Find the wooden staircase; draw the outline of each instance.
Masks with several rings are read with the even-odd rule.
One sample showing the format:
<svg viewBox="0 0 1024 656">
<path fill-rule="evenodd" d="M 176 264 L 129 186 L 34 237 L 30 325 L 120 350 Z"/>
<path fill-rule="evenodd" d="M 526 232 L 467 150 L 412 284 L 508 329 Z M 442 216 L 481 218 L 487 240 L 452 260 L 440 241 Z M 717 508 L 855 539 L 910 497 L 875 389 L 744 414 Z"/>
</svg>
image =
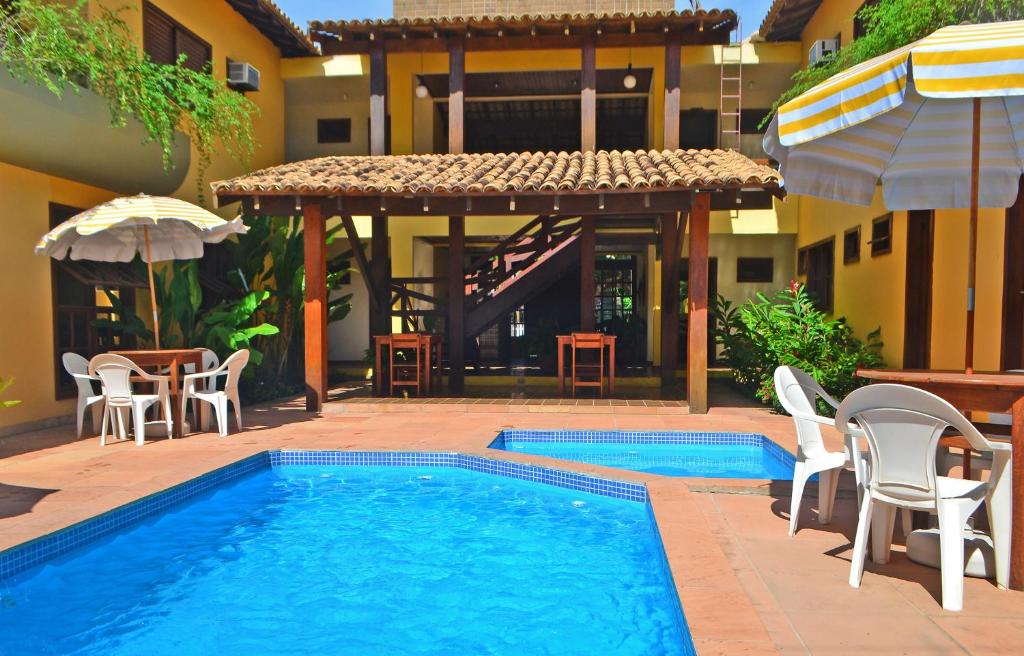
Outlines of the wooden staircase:
<svg viewBox="0 0 1024 656">
<path fill-rule="evenodd" d="M 475 337 L 534 296 L 542 292 L 579 264 L 580 255 L 579 238 L 581 222 L 579 217 L 560 217 L 540 216 L 531 221 L 471 264 L 465 278 L 465 329 L 467 337 Z"/>
<path fill-rule="evenodd" d="M 580 254 L 579 238 L 581 223 L 580 217 L 561 217 L 541 216 L 534 219 L 472 262 L 464 276 L 465 335 L 468 339 L 476 337 L 534 296 L 542 292 L 579 264 Z M 412 287 L 443 284 L 445 278 L 394 278 L 391 282 L 393 316 L 401 317 L 404 331 L 424 330 L 420 322 L 428 317 L 443 318 L 446 312 L 440 299 Z"/>
</svg>

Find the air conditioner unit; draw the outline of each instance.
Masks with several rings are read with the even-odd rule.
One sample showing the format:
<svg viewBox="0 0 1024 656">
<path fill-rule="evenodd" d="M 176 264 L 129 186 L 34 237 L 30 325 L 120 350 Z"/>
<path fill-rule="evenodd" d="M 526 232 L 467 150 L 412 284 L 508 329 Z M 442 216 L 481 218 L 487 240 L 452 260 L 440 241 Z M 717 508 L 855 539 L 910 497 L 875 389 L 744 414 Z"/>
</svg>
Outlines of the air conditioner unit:
<svg viewBox="0 0 1024 656">
<path fill-rule="evenodd" d="M 838 39 L 823 39 L 815 41 L 809 51 L 808 58 L 809 65 L 812 66 L 827 56 L 837 52 L 839 46 Z"/>
<path fill-rule="evenodd" d="M 245 62 L 232 62 L 228 62 L 228 78 L 227 83 L 230 88 L 241 91 L 258 91 L 260 87 L 260 74 L 258 70 L 250 64 Z"/>
</svg>

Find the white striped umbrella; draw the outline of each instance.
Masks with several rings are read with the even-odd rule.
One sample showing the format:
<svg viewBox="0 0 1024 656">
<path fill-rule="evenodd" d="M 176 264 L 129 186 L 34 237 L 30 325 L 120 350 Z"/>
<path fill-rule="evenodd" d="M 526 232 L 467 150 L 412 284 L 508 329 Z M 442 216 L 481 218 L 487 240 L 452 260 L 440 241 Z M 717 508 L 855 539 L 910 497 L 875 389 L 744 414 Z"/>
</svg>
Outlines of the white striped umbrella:
<svg viewBox="0 0 1024 656">
<path fill-rule="evenodd" d="M 869 206 L 878 183 L 882 184 L 884 204 L 891 210 L 970 208 L 965 370 L 973 370 L 974 301 L 978 207 L 1007 207 L 1013 204 L 1024 168 L 1024 21 L 944 27 L 921 40 L 848 69 L 783 105 L 763 138 L 766 152 L 781 164 L 787 191 Z"/>
<path fill-rule="evenodd" d="M 58 225 L 40 239 L 35 248 L 37 254 L 63 259 L 70 253 L 71 259 L 110 262 L 130 262 L 138 253 L 147 264 L 152 305 L 156 347 L 160 349 L 160 333 L 152 267 L 152 262 L 198 258 L 202 256 L 204 243 L 219 243 L 229 235 L 245 233 L 248 229 L 239 218 L 228 221 L 200 207 L 178 199 L 140 194 L 136 196 L 118 198 L 89 209 Z"/>
</svg>

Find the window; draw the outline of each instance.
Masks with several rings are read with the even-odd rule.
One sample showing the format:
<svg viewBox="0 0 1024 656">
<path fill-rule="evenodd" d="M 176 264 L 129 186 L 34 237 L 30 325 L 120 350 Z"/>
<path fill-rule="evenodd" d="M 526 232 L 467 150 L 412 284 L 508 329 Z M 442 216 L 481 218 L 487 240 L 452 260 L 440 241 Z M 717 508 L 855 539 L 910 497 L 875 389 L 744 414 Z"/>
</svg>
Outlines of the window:
<svg viewBox="0 0 1024 656">
<path fill-rule="evenodd" d="M 351 142 L 351 119 L 347 118 L 317 119 L 317 137 L 318 143 L 347 143 Z"/>
<path fill-rule="evenodd" d="M 860 258 L 860 225 L 848 230 L 844 233 L 843 244 L 843 260 L 844 264 L 856 263 Z"/>
<path fill-rule="evenodd" d="M 774 262 L 773 258 L 753 257 L 741 257 L 737 259 L 737 283 L 769 283 L 773 282 L 773 278 Z"/>
<path fill-rule="evenodd" d="M 806 289 L 821 310 L 831 312 L 833 308 L 834 252 L 834 238 L 801 249 L 798 256 L 805 261 Z"/>
<path fill-rule="evenodd" d="M 145 2 L 143 8 L 143 49 L 155 63 L 173 65 L 181 55 L 185 55 L 184 66 L 197 71 L 202 71 L 212 60 L 212 51 L 210 45 L 149 2 Z"/>
<path fill-rule="evenodd" d="M 872 237 L 870 241 L 872 257 L 892 252 L 892 220 L 893 216 L 891 212 L 873 220 L 872 225 Z"/>
<path fill-rule="evenodd" d="M 716 149 L 718 144 L 718 114 L 717 110 L 694 108 L 680 112 L 680 134 L 679 141 L 681 149 Z"/>
<path fill-rule="evenodd" d="M 771 109 L 747 109 L 745 108 L 741 110 L 741 134 L 763 134 L 768 126 L 761 127 L 762 121 L 771 114 Z"/>
<path fill-rule="evenodd" d="M 636 255 L 599 255 L 595 263 L 595 305 L 596 321 L 599 326 L 615 319 L 629 319 L 634 314 L 636 306 Z"/>
<path fill-rule="evenodd" d="M 856 39 L 866 35 L 866 26 L 865 22 L 861 17 L 860 11 L 867 7 L 876 6 L 880 0 L 866 0 L 857 11 L 854 18 L 853 31 L 853 38 Z"/>
<path fill-rule="evenodd" d="M 519 306 L 509 315 L 509 323 L 510 337 L 516 338 L 523 337 L 525 333 L 526 324 L 525 319 L 525 306 Z"/>
</svg>

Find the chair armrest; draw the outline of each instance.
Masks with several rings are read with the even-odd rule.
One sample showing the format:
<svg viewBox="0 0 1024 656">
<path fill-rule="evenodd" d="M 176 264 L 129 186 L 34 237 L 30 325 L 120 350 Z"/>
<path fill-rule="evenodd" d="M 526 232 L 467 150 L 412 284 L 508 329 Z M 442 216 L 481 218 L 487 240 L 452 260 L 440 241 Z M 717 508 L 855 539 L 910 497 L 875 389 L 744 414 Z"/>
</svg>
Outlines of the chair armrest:
<svg viewBox="0 0 1024 656">
<path fill-rule="evenodd" d="M 70 375 L 75 379 L 93 382 L 91 381 L 97 381 L 101 380 L 97 377 L 91 376 L 87 374 L 72 373 L 68 375 Z"/>
</svg>

